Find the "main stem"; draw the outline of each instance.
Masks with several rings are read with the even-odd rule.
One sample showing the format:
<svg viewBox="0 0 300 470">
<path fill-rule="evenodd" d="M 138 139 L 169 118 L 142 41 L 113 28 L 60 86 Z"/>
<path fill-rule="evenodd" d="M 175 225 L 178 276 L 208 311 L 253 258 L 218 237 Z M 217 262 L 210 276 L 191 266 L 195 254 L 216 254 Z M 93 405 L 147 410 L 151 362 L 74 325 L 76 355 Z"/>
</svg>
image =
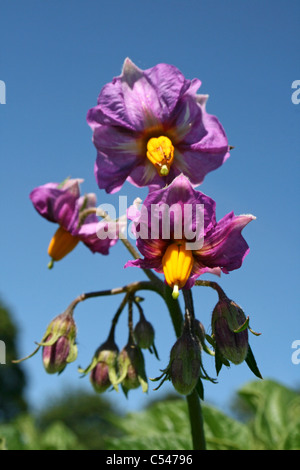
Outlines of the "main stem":
<svg viewBox="0 0 300 470">
<path fill-rule="evenodd" d="M 197 392 L 194 388 L 194 390 L 191 394 L 187 396 L 187 400 L 189 416 L 191 428 L 193 447 L 194 450 L 206 450 L 206 444 L 204 430 L 204 424 L 202 410 L 199 397 Z"/>
<path fill-rule="evenodd" d="M 194 388 L 193 392 L 186 397 L 188 406 L 189 417 L 190 421 L 193 446 L 193 450 L 206 450 L 206 444 L 204 430 L 204 424 L 201 405 L 197 390 Z M 184 289 L 182 290 L 185 303 L 185 315 L 187 319 L 191 322 L 195 317 L 194 311 L 194 307 L 191 289 Z"/>
</svg>

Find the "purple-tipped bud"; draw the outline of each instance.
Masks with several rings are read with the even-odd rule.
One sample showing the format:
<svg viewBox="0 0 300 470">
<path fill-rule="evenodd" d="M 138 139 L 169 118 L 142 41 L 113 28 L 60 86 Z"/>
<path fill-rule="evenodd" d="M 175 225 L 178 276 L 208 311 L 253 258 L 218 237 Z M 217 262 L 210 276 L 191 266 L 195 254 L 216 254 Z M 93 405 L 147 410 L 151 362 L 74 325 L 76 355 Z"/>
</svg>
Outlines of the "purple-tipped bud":
<svg viewBox="0 0 300 470">
<path fill-rule="evenodd" d="M 70 350 L 70 342 L 65 336 L 61 336 L 53 345 L 43 347 L 43 352 L 42 354 L 43 362 L 46 372 L 51 374 L 58 373 L 62 372 L 66 366 Z M 50 341 L 52 336 L 50 334 L 46 341 Z"/>
<path fill-rule="evenodd" d="M 144 349 L 148 349 L 152 346 L 154 342 L 154 338 L 155 334 L 154 329 L 151 323 L 146 320 L 143 316 L 136 325 L 134 329 L 134 337 L 137 344 L 140 348 Z"/>
<path fill-rule="evenodd" d="M 222 297 L 219 301 L 214 309 L 212 316 L 212 333 L 215 340 L 216 346 L 223 357 L 237 365 L 244 361 L 248 352 L 248 330 L 246 328 L 239 332 L 235 332 L 246 322 L 246 317 L 242 309 L 234 302 L 226 297 Z"/>
<path fill-rule="evenodd" d="M 57 316 L 49 325 L 41 343 L 40 344 L 43 348 L 42 358 L 45 369 L 49 374 L 60 373 L 63 371 L 67 364 L 75 360 L 77 356 L 77 347 L 75 343 L 77 328 L 71 312 L 66 312 Z"/>
<path fill-rule="evenodd" d="M 103 393 L 104 392 L 111 386 L 111 382 L 109 376 L 109 369 L 107 364 L 103 362 L 99 362 L 92 370 L 90 374 L 90 380 L 92 384 L 95 391 L 99 393 Z"/>
<path fill-rule="evenodd" d="M 174 387 L 179 394 L 187 395 L 191 393 L 196 385 L 200 374 L 201 360 L 201 352 L 199 342 L 191 333 L 188 327 L 186 325 L 182 334 L 172 348 L 170 355 L 169 371 L 169 375 Z"/>
<path fill-rule="evenodd" d="M 100 346 L 95 355 L 96 359 L 96 365 L 92 367 L 90 374 L 90 380 L 93 387 L 96 392 L 101 393 L 105 392 L 111 385 L 115 385 L 117 379 L 116 370 L 116 366 L 118 353 L 118 349 L 113 341 L 107 341 L 101 346 Z"/>
</svg>

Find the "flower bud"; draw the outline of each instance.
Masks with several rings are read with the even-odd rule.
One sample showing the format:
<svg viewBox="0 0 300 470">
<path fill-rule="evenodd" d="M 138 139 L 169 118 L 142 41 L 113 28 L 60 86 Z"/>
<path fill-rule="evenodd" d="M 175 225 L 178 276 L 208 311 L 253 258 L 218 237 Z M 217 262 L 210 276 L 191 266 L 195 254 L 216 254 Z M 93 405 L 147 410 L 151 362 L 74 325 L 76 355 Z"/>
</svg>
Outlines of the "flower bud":
<svg viewBox="0 0 300 470">
<path fill-rule="evenodd" d="M 194 318 L 192 321 L 192 330 L 196 338 L 199 340 L 201 347 L 203 347 L 205 340 L 205 330 L 204 326 L 198 319 Z"/>
<path fill-rule="evenodd" d="M 63 371 L 67 364 L 67 359 L 69 355 L 70 349 L 70 342 L 65 336 L 61 336 L 53 345 L 45 346 L 43 347 L 43 351 L 42 356 L 43 362 L 46 372 L 50 374 L 59 373 Z M 50 334 L 46 341 L 50 341 L 52 337 Z"/>
<path fill-rule="evenodd" d="M 117 381 L 117 376 L 116 371 L 118 352 L 118 348 L 114 342 L 108 341 L 99 347 L 95 354 L 96 362 L 94 366 L 90 370 L 90 380 L 93 387 L 96 392 L 101 393 L 105 392 L 112 384 L 115 388 L 115 384 Z"/>
<path fill-rule="evenodd" d="M 182 335 L 176 342 L 172 348 L 170 355 L 170 360 L 168 372 L 169 375 L 174 387 L 179 394 L 187 395 L 191 393 L 196 385 L 200 374 L 201 362 L 201 352 L 199 342 L 191 333 L 189 327 L 185 325 Z"/>
<path fill-rule="evenodd" d="M 104 362 L 100 362 L 96 364 L 96 365 L 92 370 L 90 374 L 90 380 L 92 384 L 95 391 L 99 393 L 103 393 L 104 392 L 110 387 L 111 383 L 109 377 L 109 370 L 108 365 Z"/>
<path fill-rule="evenodd" d="M 242 363 L 246 358 L 248 351 L 248 332 L 246 328 L 241 331 L 237 332 L 245 323 L 247 319 L 242 309 L 234 302 L 226 297 L 222 297 L 219 301 L 214 309 L 212 316 L 212 333 L 215 340 L 216 346 L 223 357 L 236 365 Z"/>
<path fill-rule="evenodd" d="M 130 338 L 126 346 L 123 348 L 118 357 L 118 361 L 119 371 L 120 376 L 118 382 L 118 383 L 122 383 L 123 389 L 128 390 L 137 388 L 141 385 L 144 393 L 148 388 L 145 370 L 143 354 L 137 345 L 135 345 L 131 338 Z"/>
<path fill-rule="evenodd" d="M 75 343 L 77 329 L 71 312 L 66 310 L 66 312 L 56 317 L 50 324 L 47 329 L 40 346 L 43 346 L 43 350 L 42 357 L 44 366 L 46 371 L 51 374 L 60 373 L 64 370 L 67 364 L 74 361 L 77 356 L 77 347 Z"/>
<path fill-rule="evenodd" d="M 134 328 L 134 337 L 138 346 L 143 349 L 148 349 L 153 345 L 155 332 L 153 327 L 150 322 L 147 321 L 144 316 L 141 316 L 141 318 Z"/>
</svg>

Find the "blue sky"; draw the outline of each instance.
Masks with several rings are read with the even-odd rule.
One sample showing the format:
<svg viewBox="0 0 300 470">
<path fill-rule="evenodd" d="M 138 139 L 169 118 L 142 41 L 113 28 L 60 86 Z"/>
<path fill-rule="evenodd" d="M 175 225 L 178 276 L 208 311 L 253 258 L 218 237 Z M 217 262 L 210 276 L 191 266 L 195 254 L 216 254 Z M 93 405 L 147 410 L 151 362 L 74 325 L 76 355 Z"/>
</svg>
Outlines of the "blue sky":
<svg viewBox="0 0 300 470">
<path fill-rule="evenodd" d="M 292 364 L 292 342 L 300 339 L 299 316 L 299 138 L 300 106 L 292 103 L 292 81 L 300 79 L 299 48 L 300 3 L 295 1 L 238 0 L 194 0 L 110 1 L 80 0 L 10 1 L 0 0 L 1 14 L 0 79 L 6 83 L 6 104 L 0 106 L 1 202 L 1 270 L 0 297 L 11 309 L 19 330 L 20 355 L 27 355 L 41 338 L 48 323 L 80 293 L 120 286 L 145 277 L 138 269 L 122 269 L 130 256 L 119 242 L 107 257 L 91 254 L 83 244 L 49 271 L 47 247 L 56 227 L 39 216 L 32 207 L 28 194 L 33 188 L 50 181 L 61 181 L 67 176 L 83 178 L 82 192 L 96 192 L 98 203 L 117 203 L 119 195 L 126 195 L 130 204 L 137 196 L 144 198 L 148 192 L 125 184 L 120 193 L 111 196 L 98 189 L 93 172 L 96 151 L 91 141 L 91 131 L 86 122 L 86 113 L 95 103 L 102 86 L 120 73 L 124 58 L 129 57 L 143 70 L 163 61 L 177 66 L 189 80 L 197 76 L 202 82 L 200 92 L 210 95 L 206 110 L 220 119 L 234 148 L 229 160 L 218 170 L 208 175 L 199 189 L 216 200 L 218 220 L 233 209 L 236 214 L 251 213 L 258 218 L 244 229 L 244 235 L 251 249 L 241 269 L 221 277 L 220 284 L 227 294 L 244 308 L 253 329 L 263 334 L 258 338 L 251 336 L 250 343 L 263 376 L 277 380 L 291 387 L 299 386 L 300 365 Z M 88 365 L 96 347 L 106 339 L 111 319 L 122 298 L 112 297 L 85 301 L 75 311 L 78 328 L 79 358 L 61 376 L 47 376 L 38 355 L 23 364 L 29 379 L 27 394 L 32 405 L 38 407 L 65 388 L 90 387 L 88 379 L 80 379 L 76 367 Z M 146 352 L 145 357 L 148 377 L 154 377 L 166 366 L 175 337 L 165 305 L 153 293 L 146 293 L 144 305 L 145 314 L 156 330 L 156 345 L 161 358 L 160 363 Z M 205 399 L 225 409 L 236 390 L 254 377 L 246 365 L 221 370 L 217 385 L 205 384 Z M 172 388 L 167 384 L 157 393 L 150 382 L 149 394 L 143 395 L 141 390 L 132 391 L 127 400 L 121 394 L 106 394 L 124 411 L 137 409 Z M 193 290 L 197 316 L 209 332 L 211 312 L 217 300 L 215 292 L 199 287 Z M 120 349 L 125 344 L 127 333 L 125 315 L 116 331 Z M 212 358 L 204 357 L 204 363 L 210 375 L 215 375 Z"/>
</svg>

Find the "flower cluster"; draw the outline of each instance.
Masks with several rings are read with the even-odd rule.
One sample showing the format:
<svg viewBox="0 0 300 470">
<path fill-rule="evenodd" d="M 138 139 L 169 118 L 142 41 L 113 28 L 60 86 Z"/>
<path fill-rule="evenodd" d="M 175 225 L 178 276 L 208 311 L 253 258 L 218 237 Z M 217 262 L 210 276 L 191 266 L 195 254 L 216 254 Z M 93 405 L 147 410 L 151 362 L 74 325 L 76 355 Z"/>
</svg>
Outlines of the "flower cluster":
<svg viewBox="0 0 300 470">
<path fill-rule="evenodd" d="M 238 305 L 228 298 L 215 282 L 202 281 L 219 292 L 219 300 L 213 311 L 210 337 L 195 315 L 192 299 L 191 288 L 202 283 L 197 279 L 205 273 L 219 276 L 240 268 L 250 249 L 241 232 L 255 217 L 250 214 L 236 215 L 232 211 L 217 221 L 215 200 L 196 189 L 208 173 L 220 167 L 229 157 L 230 149 L 224 129 L 217 118 L 206 111 L 207 95 L 197 93 L 201 83 L 198 79 L 188 80 L 174 65 L 160 64 L 143 71 L 127 58 L 124 63 L 121 74 L 103 87 L 99 94 L 97 104 L 87 112 L 87 121 L 93 132 L 93 142 L 96 148 L 95 178 L 99 187 L 109 193 L 116 193 L 127 181 L 137 187 L 148 187 L 149 192 L 141 206 L 133 205 L 127 211 L 139 253 L 124 240 L 120 224 L 102 214 L 103 220 L 98 221 L 95 194 L 80 195 L 80 179 L 68 179 L 60 183 L 49 183 L 34 189 L 29 196 L 37 212 L 49 221 L 59 225 L 49 245 L 50 267 L 71 252 L 81 240 L 93 253 L 107 255 L 120 237 L 134 257 L 125 266 L 142 268 L 153 283 L 150 288 L 164 296 L 173 321 L 172 309 L 179 308 L 177 300 L 181 290 L 185 305 L 185 314 L 177 330 L 177 339 L 170 353 L 170 362 L 160 378 L 171 380 L 178 393 L 189 394 L 195 389 L 203 396 L 201 379 L 211 380 L 202 365 L 202 351 L 215 356 L 217 374 L 223 365 L 239 364 L 245 360 L 255 375 L 260 376 L 248 339 L 249 319 Z M 97 392 L 101 393 L 112 387 L 117 390 L 120 383 L 124 392 L 141 386 L 144 392 L 148 387 L 142 349 L 147 349 L 158 357 L 154 342 L 154 329 L 145 317 L 136 293 L 139 287 L 135 283 L 117 291 L 127 294 L 114 317 L 108 339 L 97 348 L 89 366 L 79 370 L 85 375 L 89 373 L 91 384 Z M 81 295 L 66 312 L 52 321 L 41 343 L 45 369 L 51 373 L 63 371 L 67 363 L 72 362 L 77 357 L 76 328 L 73 318 L 73 311 L 76 305 L 90 296 L 107 295 L 107 290 L 97 293 Z M 120 351 L 114 340 L 114 332 L 119 317 L 126 303 L 129 307 L 128 320 L 129 335 L 127 344 Z M 139 321 L 133 329 L 132 304 L 137 305 L 140 315 Z M 155 273 L 163 273 L 163 281 Z"/>
</svg>

